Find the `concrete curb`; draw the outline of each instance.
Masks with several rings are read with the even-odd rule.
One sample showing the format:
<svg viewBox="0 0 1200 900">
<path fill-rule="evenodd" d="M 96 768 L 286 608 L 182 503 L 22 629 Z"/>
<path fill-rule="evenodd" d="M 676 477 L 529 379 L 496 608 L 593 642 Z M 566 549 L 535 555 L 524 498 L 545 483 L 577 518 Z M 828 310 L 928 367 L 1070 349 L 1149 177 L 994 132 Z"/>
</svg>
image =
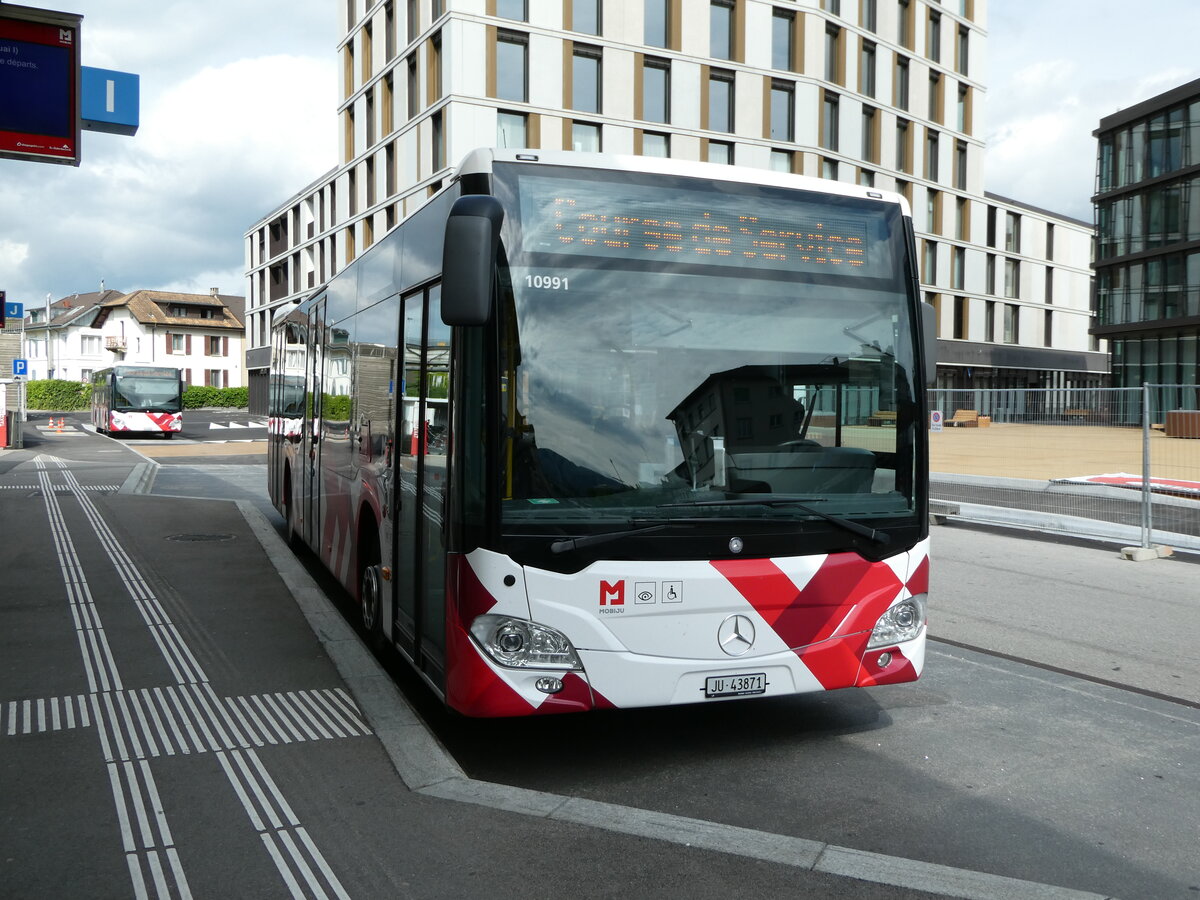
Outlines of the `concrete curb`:
<svg viewBox="0 0 1200 900">
<path fill-rule="evenodd" d="M 426 796 L 765 861 L 825 874 L 970 900 L 1106 900 L 1103 895 L 841 847 L 813 841 L 653 811 L 470 779 L 407 703 L 398 688 L 308 574 L 261 512 L 250 501 L 235 502 L 341 675 L 407 787 Z"/>
</svg>

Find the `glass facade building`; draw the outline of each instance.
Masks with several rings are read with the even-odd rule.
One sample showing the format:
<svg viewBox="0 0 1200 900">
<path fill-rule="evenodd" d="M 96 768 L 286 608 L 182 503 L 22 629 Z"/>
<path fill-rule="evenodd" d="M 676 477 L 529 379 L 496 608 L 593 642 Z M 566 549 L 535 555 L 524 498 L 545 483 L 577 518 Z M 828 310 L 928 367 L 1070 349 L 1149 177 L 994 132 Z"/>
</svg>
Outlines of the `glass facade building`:
<svg viewBox="0 0 1200 900">
<path fill-rule="evenodd" d="M 1095 134 L 1098 139 L 1097 184 L 1094 200 L 1097 231 L 1095 267 L 1095 334 L 1110 341 L 1113 386 L 1132 387 L 1145 383 L 1190 385 L 1177 400 L 1182 405 L 1196 406 L 1200 334 L 1200 80 L 1193 81 L 1101 120 Z"/>
</svg>

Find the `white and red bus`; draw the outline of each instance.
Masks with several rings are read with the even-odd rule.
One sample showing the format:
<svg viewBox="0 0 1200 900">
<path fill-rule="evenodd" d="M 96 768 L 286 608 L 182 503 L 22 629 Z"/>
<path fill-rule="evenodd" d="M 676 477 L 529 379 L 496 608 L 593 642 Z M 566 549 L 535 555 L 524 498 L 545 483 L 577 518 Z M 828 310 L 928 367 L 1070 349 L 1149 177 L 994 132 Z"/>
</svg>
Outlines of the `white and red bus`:
<svg viewBox="0 0 1200 900">
<path fill-rule="evenodd" d="M 684 161 L 544 151 L 480 150 L 469 155 L 440 193 L 305 301 L 276 316 L 273 337 L 269 490 L 293 538 L 307 544 L 355 597 L 367 633 L 396 647 L 452 709 L 474 717 L 709 702 L 912 681 L 921 673 L 925 654 L 928 545 L 925 379 L 932 371 L 932 308 L 919 302 L 910 213 L 899 194 L 793 175 Z"/>
<path fill-rule="evenodd" d="M 162 434 L 168 438 L 182 430 L 182 404 L 183 384 L 180 370 L 174 367 L 133 365 L 118 365 L 94 371 L 91 377 L 91 421 L 97 430 L 106 433 L 147 433 Z"/>
</svg>

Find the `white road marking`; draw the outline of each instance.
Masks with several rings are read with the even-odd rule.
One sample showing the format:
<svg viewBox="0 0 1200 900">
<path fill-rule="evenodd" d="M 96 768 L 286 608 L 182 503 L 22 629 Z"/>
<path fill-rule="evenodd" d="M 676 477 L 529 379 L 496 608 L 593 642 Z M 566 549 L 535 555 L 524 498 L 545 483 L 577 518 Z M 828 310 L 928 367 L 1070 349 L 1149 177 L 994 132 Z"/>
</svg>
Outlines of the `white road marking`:
<svg viewBox="0 0 1200 900">
<path fill-rule="evenodd" d="M 89 694 L 62 698 L 68 729 L 76 726 L 75 706 L 82 727 L 94 720 L 108 774 L 135 898 L 148 897 L 150 883 L 158 897 L 190 899 L 191 893 L 148 760 L 167 754 L 215 751 L 225 774 L 289 890 L 297 897 L 306 897 L 301 880 L 315 897 L 349 897 L 252 747 L 275 742 L 271 729 L 289 743 L 288 730 L 300 741 L 371 733 L 344 691 L 297 691 L 245 698 L 219 698 L 191 648 L 86 491 L 61 459 L 37 456 L 38 481 L 89 686 Z M 57 496 L 60 491 L 74 497 L 176 680 L 176 684 L 126 691 Z M 60 698 L 11 700 L 0 711 L 7 709 L 8 736 L 61 729 Z M 53 485 L 49 469 L 56 465 L 66 485 Z M 265 826 L 254 800 L 271 824 Z"/>
</svg>

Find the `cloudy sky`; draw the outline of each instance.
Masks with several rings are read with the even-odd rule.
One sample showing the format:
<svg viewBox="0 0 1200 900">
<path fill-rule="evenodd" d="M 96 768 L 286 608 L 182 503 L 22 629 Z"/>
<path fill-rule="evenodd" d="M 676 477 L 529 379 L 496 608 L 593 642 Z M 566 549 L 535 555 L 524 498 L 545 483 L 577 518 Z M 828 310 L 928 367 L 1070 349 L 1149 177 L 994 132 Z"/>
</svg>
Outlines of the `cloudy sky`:
<svg viewBox="0 0 1200 900">
<path fill-rule="evenodd" d="M 125 290 L 147 288 L 244 293 L 242 234 L 248 227 L 335 164 L 336 0 L 63 0 L 62 5 L 25 0 L 26 5 L 56 6 L 83 14 L 83 64 L 141 75 L 141 128 L 134 138 L 85 131 L 80 168 L 0 160 L 0 287 L 10 299 L 33 303 L 105 286 Z M 1091 134 L 1101 117 L 1200 76 L 1194 36 L 1200 32 L 1200 4 L 1193 0 L 1159 0 L 1132 8 L 1126 0 L 989 0 L 986 118 L 986 187 L 991 192 L 1090 221 L 1095 147 Z"/>
</svg>

